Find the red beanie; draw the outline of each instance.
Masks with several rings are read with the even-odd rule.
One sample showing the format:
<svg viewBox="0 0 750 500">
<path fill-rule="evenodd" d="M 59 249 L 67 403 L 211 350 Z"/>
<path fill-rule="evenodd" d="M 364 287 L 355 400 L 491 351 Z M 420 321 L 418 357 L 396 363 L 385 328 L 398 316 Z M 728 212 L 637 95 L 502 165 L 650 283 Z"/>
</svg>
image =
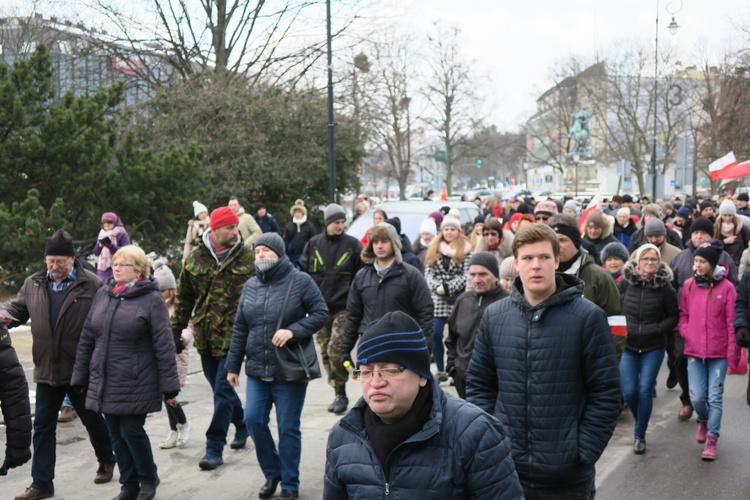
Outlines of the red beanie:
<svg viewBox="0 0 750 500">
<path fill-rule="evenodd" d="M 227 206 L 223 206 L 212 211 L 210 215 L 210 229 L 213 230 L 225 226 L 239 223 L 238 217 L 231 208 Z"/>
<path fill-rule="evenodd" d="M 509 222 L 512 223 L 516 221 L 520 221 L 522 218 L 523 214 L 519 213 L 520 212 L 515 212 L 511 217 Z"/>
</svg>

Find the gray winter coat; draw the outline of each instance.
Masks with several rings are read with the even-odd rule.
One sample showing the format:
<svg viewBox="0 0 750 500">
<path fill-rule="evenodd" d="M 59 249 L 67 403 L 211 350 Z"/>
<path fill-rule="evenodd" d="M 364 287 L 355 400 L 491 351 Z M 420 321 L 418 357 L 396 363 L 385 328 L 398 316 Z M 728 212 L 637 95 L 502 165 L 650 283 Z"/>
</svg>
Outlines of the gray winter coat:
<svg viewBox="0 0 750 500">
<path fill-rule="evenodd" d="M 620 410 L 620 380 L 615 348 L 606 316 L 598 306 L 583 298 L 583 283 L 576 277 L 558 273 L 556 292 L 546 300 L 532 307 L 524 299 L 520 278 L 516 279 L 509 299 L 498 301 L 488 307 L 482 318 L 467 376 L 467 400 L 499 418 L 511 436 L 513 456 L 520 481 L 524 486 L 535 488 L 575 486 L 594 479 L 596 463 L 612 436 Z"/>
<path fill-rule="evenodd" d="M 332 428 L 328 439 L 323 498 L 327 500 L 367 500 L 385 498 L 396 500 L 421 498 L 433 500 L 470 498 L 475 499 L 522 499 L 523 495 L 510 453 L 510 441 L 499 421 L 481 411 L 475 406 L 442 391 L 437 383 L 431 379 L 433 403 L 430 417 L 422 429 L 394 449 L 388 459 L 391 464 L 390 480 L 386 482 L 385 472 L 374 451 L 365 428 L 364 417 L 366 403 L 363 398 Z"/>
<path fill-rule="evenodd" d="M 290 281 L 294 279 L 281 327 L 292 331 L 293 339 L 289 342 L 307 339 L 326 324 L 329 314 L 325 301 L 319 289 L 308 274 L 297 271 L 287 257 L 283 256 L 272 268 L 264 272 L 256 268 L 256 276 L 247 281 L 244 285 L 235 318 L 231 343 L 226 362 L 226 372 L 239 374 L 243 359 L 247 355 L 245 370 L 247 376 L 259 378 L 274 377 L 276 373 L 276 365 L 275 346 L 270 342 L 277 330 L 278 321 Z"/>
<path fill-rule="evenodd" d="M 71 385 L 87 386 L 86 407 L 94 412 L 115 415 L 139 415 L 160 411 L 164 393 L 178 393 L 180 389 L 168 309 L 155 280 L 150 279 L 138 282 L 130 290 L 118 297 L 113 294 L 110 286 L 103 287 L 98 292 L 83 328 L 79 345 Z"/>
</svg>

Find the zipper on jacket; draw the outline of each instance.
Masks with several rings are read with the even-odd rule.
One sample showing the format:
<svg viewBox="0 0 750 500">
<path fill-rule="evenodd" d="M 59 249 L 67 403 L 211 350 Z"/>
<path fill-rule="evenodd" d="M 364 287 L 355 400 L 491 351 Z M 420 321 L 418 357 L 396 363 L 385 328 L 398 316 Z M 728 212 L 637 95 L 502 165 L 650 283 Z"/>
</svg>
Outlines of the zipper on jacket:
<svg viewBox="0 0 750 500">
<path fill-rule="evenodd" d="M 268 288 L 265 295 L 264 304 L 263 319 L 264 319 L 263 323 L 264 325 L 268 322 L 266 320 L 268 316 L 267 312 L 268 310 L 268 305 L 271 288 L 271 282 L 268 283 Z M 269 353 L 267 348 L 264 348 L 264 367 L 266 372 L 265 375 L 267 378 L 269 375 Z M 264 328 L 265 331 L 265 325 Z M 275 334 L 275 332 L 272 333 Z"/>
<path fill-rule="evenodd" d="M 389 484 L 387 481 L 385 484 L 385 493 L 386 497 L 388 497 L 390 492 L 389 489 Z"/>
<path fill-rule="evenodd" d="M 534 320 L 538 317 L 539 312 L 534 312 L 531 316 L 528 322 L 526 341 L 527 342 L 526 349 L 526 417 L 525 422 L 528 457 L 527 463 L 529 468 L 530 477 L 530 481 L 533 485 L 534 477 L 533 479 L 532 456 L 530 430 L 529 425 L 530 403 L 530 376 L 531 372 L 530 361 L 530 338 Z"/>
</svg>

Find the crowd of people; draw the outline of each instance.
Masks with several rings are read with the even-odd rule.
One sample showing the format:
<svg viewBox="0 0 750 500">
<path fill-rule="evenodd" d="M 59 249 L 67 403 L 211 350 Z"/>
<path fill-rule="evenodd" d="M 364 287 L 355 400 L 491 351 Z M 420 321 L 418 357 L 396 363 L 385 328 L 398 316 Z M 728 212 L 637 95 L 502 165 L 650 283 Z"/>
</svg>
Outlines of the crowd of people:
<svg viewBox="0 0 750 500">
<path fill-rule="evenodd" d="M 71 235 L 59 229 L 45 245 L 45 268 L 28 277 L 17 296 L 0 313 L 0 374 L 19 376 L 6 328 L 31 322 L 36 398 L 32 458 L 28 388 L 22 384 L 10 395 L 3 378 L 0 396 L 14 418 L 8 427 L 18 430 L 6 449 L 5 466 L 12 469 L 32 459 L 32 484 L 16 500 L 54 497 L 55 429 L 66 406 L 85 424 L 99 464 L 94 483 L 110 482 L 118 465 L 122 500 L 154 499 L 160 482 L 150 440 L 143 427 L 146 416 L 166 406 L 169 430 L 159 448 L 183 448 L 190 438 L 191 422 L 177 399 L 187 371 L 187 350 L 194 346 L 213 396 L 214 408 L 199 469 L 221 468 L 230 427 L 236 428 L 229 447 L 241 450 L 251 438 L 265 481 L 258 491 L 259 498 L 295 499 L 300 492 L 301 416 L 308 382 L 321 375 L 305 362 L 305 349 L 315 337 L 333 399 L 327 411 L 344 417 L 330 431 L 324 485 L 324 499 L 427 494 L 432 498 L 594 498 L 595 464 L 607 445 L 622 411 L 630 411 L 634 420 L 633 453 L 644 455 L 658 372 L 667 357 L 667 388 L 680 387 L 679 421 L 696 418 L 702 460 L 716 460 L 721 427 L 724 383 L 727 373 L 746 373 L 750 331 L 750 212 L 747 194 L 721 200 L 640 200 L 627 194 L 599 202 L 580 203 L 572 195 L 561 199 L 474 200 L 482 213 L 467 225 L 447 206 L 428 215 L 413 243 L 382 207 L 374 212 L 373 223 L 361 240 L 345 234 L 346 210 L 336 203 L 325 207 L 320 234 L 309 220 L 304 200 L 295 200 L 286 223 L 279 224 L 260 201 L 250 216 L 235 197 L 212 211 L 196 200 L 187 230 L 179 277 L 161 259 L 150 263 L 142 248 L 134 245 L 116 213 L 103 213 L 91 267 L 77 255 Z M 363 398 L 351 406 L 345 387 L 352 376 L 362 385 Z M 244 364 L 246 391 L 244 407 L 236 392 Z M 270 411 L 276 407 L 278 444 L 269 429 Z M 305 370 L 289 377 L 289 356 Z M 459 397 L 449 395 L 440 384 L 454 384 Z"/>
</svg>

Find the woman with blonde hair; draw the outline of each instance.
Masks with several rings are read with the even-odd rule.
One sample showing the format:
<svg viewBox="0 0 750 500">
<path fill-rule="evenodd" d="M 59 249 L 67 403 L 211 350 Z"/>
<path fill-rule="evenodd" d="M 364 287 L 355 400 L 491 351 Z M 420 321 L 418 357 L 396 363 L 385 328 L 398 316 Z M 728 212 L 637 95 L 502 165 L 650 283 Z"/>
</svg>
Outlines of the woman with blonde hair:
<svg viewBox="0 0 750 500">
<path fill-rule="evenodd" d="M 72 388 L 80 393 L 86 392 L 86 408 L 104 415 L 120 472 L 121 492 L 117 499 L 126 500 L 131 499 L 150 500 L 155 497 L 159 479 L 149 438 L 144 428 L 147 414 L 160 411 L 163 399 L 171 403 L 179 393 L 180 387 L 175 358 L 175 345 L 170 324 L 168 308 L 157 283 L 150 275 L 149 261 L 142 249 L 131 244 L 119 249 L 112 258 L 113 279 L 98 290 L 82 330 L 71 382 Z"/>
<path fill-rule="evenodd" d="M 437 369 L 437 381 L 446 381 L 448 377 L 445 371 L 443 336 L 444 328 L 457 296 L 465 291 L 467 282 L 469 265 L 472 249 L 469 239 L 461 234 L 461 223 L 457 216 L 450 214 L 443 219 L 440 232 L 431 242 L 425 258 L 425 277 L 434 305 L 433 324 L 434 328 L 433 343 L 433 353 Z"/>
</svg>

